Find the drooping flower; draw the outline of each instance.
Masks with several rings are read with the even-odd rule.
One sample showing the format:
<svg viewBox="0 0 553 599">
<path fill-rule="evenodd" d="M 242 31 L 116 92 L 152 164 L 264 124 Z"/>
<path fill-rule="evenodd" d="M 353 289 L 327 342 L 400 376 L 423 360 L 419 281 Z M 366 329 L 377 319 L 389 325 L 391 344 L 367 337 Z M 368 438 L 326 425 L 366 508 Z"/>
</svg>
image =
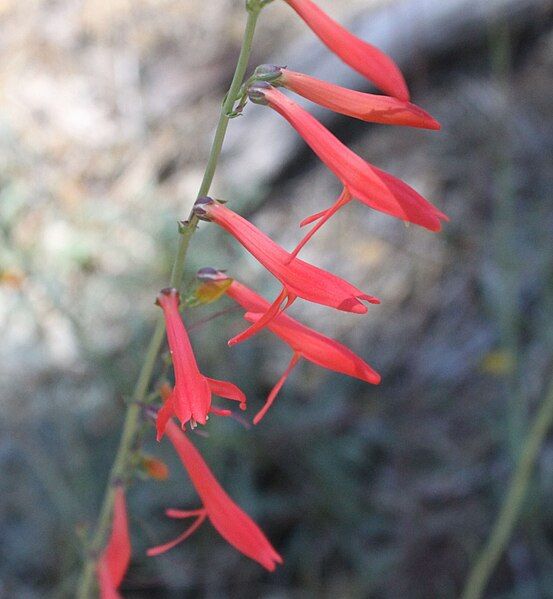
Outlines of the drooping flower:
<svg viewBox="0 0 553 599">
<path fill-rule="evenodd" d="M 124 486 L 118 485 L 115 490 L 113 514 L 111 533 L 107 544 L 98 562 L 97 572 L 100 595 L 100 599 L 120 599 L 121 595 L 117 591 L 127 571 L 131 556 L 131 546 L 128 523 Z"/>
<path fill-rule="evenodd" d="M 285 0 L 306 23 L 325 45 L 345 63 L 368 79 L 384 92 L 405 101 L 409 101 L 409 91 L 400 70 L 392 59 L 376 47 L 358 38 L 335 21 L 310 0 Z"/>
<path fill-rule="evenodd" d="M 275 86 L 282 86 L 319 105 L 338 113 L 369 122 L 392 125 L 407 126 L 436 130 L 440 129 L 440 125 L 431 115 L 412 103 L 387 96 L 365 93 L 349 89 L 282 67 L 271 65 L 260 65 L 255 72 L 257 77 L 264 79 Z"/>
<path fill-rule="evenodd" d="M 253 102 L 267 105 L 279 113 L 291 124 L 323 162 L 336 176 L 353 197 L 370 207 L 405 221 L 414 223 L 433 231 L 439 231 L 441 227 L 441 220 L 448 220 L 445 215 L 404 182 L 368 163 L 341 142 L 316 119 L 296 103 L 266 82 L 257 82 L 249 88 L 249 97 Z"/>
<path fill-rule="evenodd" d="M 379 300 L 366 294 L 348 282 L 330 273 L 296 258 L 286 251 L 248 221 L 212 198 L 205 197 L 197 200 L 193 210 L 198 218 L 214 222 L 231 234 L 270 272 L 283 284 L 283 291 L 259 320 L 244 332 L 229 341 L 229 346 L 242 341 L 250 337 L 263 327 L 278 314 L 288 308 L 297 297 L 343 311 L 361 314 L 368 311 L 362 300 L 377 304 Z"/>
<path fill-rule="evenodd" d="M 344 345 L 332 339 L 297 321 L 286 314 L 280 314 L 271 321 L 267 326 L 269 330 L 287 344 L 294 351 L 290 364 L 270 393 L 264 406 L 254 418 L 254 424 L 258 423 L 268 411 L 286 380 L 299 359 L 303 358 L 324 368 L 337 372 L 374 384 L 380 384 L 380 375 L 358 356 Z M 269 302 L 255 292 L 236 280 L 232 280 L 231 284 L 226 290 L 226 294 L 246 310 L 245 318 L 250 322 L 254 322 L 269 308 Z M 198 277 L 202 280 L 229 280 L 226 274 L 211 268 L 206 268 L 198 271 Z"/>
<path fill-rule="evenodd" d="M 209 413 L 215 410 L 211 406 L 212 394 L 228 399 L 240 402 L 240 408 L 245 409 L 246 399 L 244 393 L 235 385 L 229 382 L 209 378 L 200 373 L 187 332 L 179 312 L 179 295 L 176 289 L 169 288 L 161 291 L 156 302 L 163 310 L 166 325 L 167 337 L 173 363 L 175 378 L 175 385 L 171 394 L 166 398 L 158 416 L 157 427 L 158 441 L 163 435 L 165 425 L 173 414 L 178 418 L 183 426 L 190 421 L 192 426 L 206 423 Z"/>
<path fill-rule="evenodd" d="M 259 563 L 270 572 L 284 561 L 272 546 L 256 523 L 238 506 L 232 500 L 220 485 L 194 445 L 171 419 L 167 425 L 166 432 L 187 472 L 204 506 L 200 509 L 185 511 L 173 509 L 167 510 L 166 514 L 172 518 L 182 519 L 192 517 L 196 518 L 195 522 L 182 534 L 173 541 L 148 550 L 148 556 L 155 556 L 164 553 L 186 539 L 208 518 L 218 532 L 227 542 L 244 555 Z"/>
</svg>

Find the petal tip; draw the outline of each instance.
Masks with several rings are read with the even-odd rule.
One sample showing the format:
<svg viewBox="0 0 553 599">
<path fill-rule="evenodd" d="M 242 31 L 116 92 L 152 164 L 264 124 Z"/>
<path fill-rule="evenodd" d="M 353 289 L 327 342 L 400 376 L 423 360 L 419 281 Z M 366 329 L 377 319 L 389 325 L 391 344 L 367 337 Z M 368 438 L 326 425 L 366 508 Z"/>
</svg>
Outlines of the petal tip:
<svg viewBox="0 0 553 599">
<path fill-rule="evenodd" d="M 379 298 L 365 294 L 362 295 L 358 298 L 361 299 L 373 305 L 379 305 L 381 304 L 381 300 Z"/>
</svg>

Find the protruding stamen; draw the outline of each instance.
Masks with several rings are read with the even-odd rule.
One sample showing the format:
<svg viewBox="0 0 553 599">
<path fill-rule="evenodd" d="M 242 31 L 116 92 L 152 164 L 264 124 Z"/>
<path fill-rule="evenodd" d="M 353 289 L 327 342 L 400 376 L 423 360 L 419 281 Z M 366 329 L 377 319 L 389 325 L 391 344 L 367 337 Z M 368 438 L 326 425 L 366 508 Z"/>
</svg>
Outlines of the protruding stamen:
<svg viewBox="0 0 553 599">
<path fill-rule="evenodd" d="M 158 546 L 152 548 L 147 551 L 147 555 L 150 557 L 159 555 L 168 551 L 185 540 L 195 532 L 207 518 L 207 514 L 204 509 L 201 514 L 198 515 L 196 520 L 185 532 L 180 535 L 175 539 L 163 545 Z"/>
<path fill-rule="evenodd" d="M 228 341 L 228 345 L 231 346 L 244 341 L 252 336 L 266 326 L 275 318 L 292 304 L 296 297 L 291 294 L 284 288 L 282 291 L 269 308 L 260 318 L 249 327 L 241 333 L 232 338 Z"/>
<path fill-rule="evenodd" d="M 342 207 L 351 201 L 352 197 L 346 187 L 334 205 L 323 213 L 319 221 L 300 242 L 293 252 L 292 252 L 290 260 L 296 257 L 301 250 L 321 227 Z"/>
<path fill-rule="evenodd" d="M 271 391 L 263 407 L 256 415 L 253 421 L 254 425 L 257 425 L 265 415 L 272 405 L 282 387 L 301 357 L 300 353 L 294 353 L 294 354 L 286 370 Z"/>
</svg>

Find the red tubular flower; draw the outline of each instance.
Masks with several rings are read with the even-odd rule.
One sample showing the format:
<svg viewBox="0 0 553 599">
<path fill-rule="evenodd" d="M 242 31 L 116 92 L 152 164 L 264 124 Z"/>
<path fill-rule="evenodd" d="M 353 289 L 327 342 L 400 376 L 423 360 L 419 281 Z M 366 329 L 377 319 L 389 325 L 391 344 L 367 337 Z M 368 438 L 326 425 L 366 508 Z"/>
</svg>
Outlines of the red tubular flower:
<svg viewBox="0 0 553 599">
<path fill-rule="evenodd" d="M 441 220 L 448 220 L 445 215 L 404 182 L 368 163 L 348 148 L 341 142 L 317 120 L 302 108 L 268 83 L 262 82 L 250 86 L 249 97 L 254 102 L 268 105 L 284 117 L 297 131 L 322 161 L 339 179 L 355 199 L 375 209 L 406 221 L 414 223 L 433 231 L 439 231 L 441 227 Z"/>
<path fill-rule="evenodd" d="M 266 403 L 254 419 L 254 424 L 258 423 L 263 417 L 271 406 L 290 373 L 301 357 L 324 368 L 350 376 L 354 377 L 372 384 L 379 384 L 381 379 L 380 375 L 358 356 L 344 345 L 322 334 L 284 314 L 280 314 L 266 326 L 270 331 L 290 346 L 294 353 L 291 361 L 287 369 L 270 393 Z M 260 318 L 260 314 L 268 309 L 269 303 L 261 296 L 234 279 L 225 293 L 246 310 L 245 318 L 250 322 L 254 322 Z M 199 271 L 198 275 L 201 279 L 224 280 L 229 278 L 223 273 L 210 268 Z"/>
<path fill-rule="evenodd" d="M 215 222 L 233 236 L 270 272 L 282 283 L 284 289 L 275 301 L 257 322 L 244 332 L 228 342 L 230 346 L 250 337 L 288 307 L 298 297 L 343 311 L 361 314 L 367 312 L 367 307 L 360 301 L 363 300 L 377 304 L 379 300 L 364 293 L 345 280 L 292 256 L 248 221 L 215 200 L 206 197 L 198 200 L 195 205 L 194 212 L 201 219 Z"/>
<path fill-rule="evenodd" d="M 157 430 L 158 441 L 163 436 L 164 428 L 168 420 L 173 414 L 177 416 L 183 427 L 189 420 L 192 426 L 206 423 L 209 412 L 214 411 L 211 405 L 212 394 L 228 399 L 240 402 L 240 408 L 245 409 L 246 399 L 244 393 L 232 383 L 209 378 L 200 373 L 187 332 L 179 312 L 179 295 L 176 289 L 163 289 L 158 296 L 156 303 L 162 308 L 165 318 L 168 342 L 173 361 L 175 377 L 175 386 L 171 395 L 167 397 L 158 417 Z"/>
<path fill-rule="evenodd" d="M 328 48 L 344 62 L 371 81 L 380 89 L 386 93 L 405 101 L 409 101 L 409 92 L 404 79 L 399 69 L 392 59 L 380 50 L 355 36 L 331 18 L 310 0 L 285 0 L 306 23 Z"/>
<path fill-rule="evenodd" d="M 273 85 L 282 86 L 298 94 L 311 101 L 335 112 L 369 122 L 392 125 L 408 126 L 436 130 L 440 129 L 440 124 L 429 114 L 412 103 L 392 97 L 359 92 L 335 85 L 304 74 L 292 71 L 284 67 L 276 67 L 272 65 L 262 65 L 256 69 L 256 73 L 262 76 L 269 75 L 269 80 Z"/>
<path fill-rule="evenodd" d="M 124 487 L 117 486 L 115 493 L 112 528 L 108 542 L 98 562 L 97 573 L 100 592 L 100 599 L 120 599 L 122 595 L 118 594 L 118 589 L 127 571 L 131 556 L 131 549 Z"/>
<path fill-rule="evenodd" d="M 198 451 L 187 437 L 173 421 L 168 421 L 166 432 L 190 477 L 203 503 L 203 507 L 197 510 L 182 511 L 178 510 L 167 510 L 167 516 L 174 518 L 196 517 L 196 521 L 178 538 L 166 544 L 148 550 L 148 556 L 156 556 L 169 550 L 189 536 L 208 518 L 219 533 L 227 542 L 244 555 L 259 563 L 269 571 L 275 570 L 277 564 L 283 563 L 282 559 L 272 546 L 256 523 L 240 508 L 232 500 L 220 485 Z"/>
</svg>

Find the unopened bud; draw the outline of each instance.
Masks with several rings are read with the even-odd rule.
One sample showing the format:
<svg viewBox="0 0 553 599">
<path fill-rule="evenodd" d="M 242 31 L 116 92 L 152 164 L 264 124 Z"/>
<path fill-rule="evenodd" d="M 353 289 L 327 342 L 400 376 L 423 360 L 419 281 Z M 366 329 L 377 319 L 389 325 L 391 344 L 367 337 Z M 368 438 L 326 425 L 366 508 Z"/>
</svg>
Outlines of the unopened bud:
<svg viewBox="0 0 553 599">
<path fill-rule="evenodd" d="M 206 196 L 202 196 L 197 199 L 194 205 L 193 209 L 193 213 L 201 220 L 207 221 L 211 220 L 207 217 L 207 212 L 206 207 L 211 205 L 216 202 L 213 198 Z"/>
<path fill-rule="evenodd" d="M 198 270 L 196 275 L 199 280 L 203 282 L 227 280 L 229 278 L 224 270 L 220 270 L 210 267 L 205 267 Z"/>
<path fill-rule="evenodd" d="M 250 100 L 254 103 L 258 104 L 267 105 L 268 103 L 266 96 L 266 91 L 271 89 L 271 85 L 265 81 L 261 81 L 255 83 L 248 88 L 248 96 Z"/>
<path fill-rule="evenodd" d="M 150 477 L 156 480 L 167 480 L 169 476 L 169 470 L 166 464 L 161 460 L 148 455 L 142 456 L 141 466 L 145 473 Z"/>
<path fill-rule="evenodd" d="M 255 70 L 254 76 L 257 81 L 264 82 L 269 82 L 274 83 L 278 81 L 282 74 L 282 70 L 284 67 L 273 65 L 266 64 L 258 66 Z"/>
<path fill-rule="evenodd" d="M 161 397 L 163 401 L 166 401 L 171 395 L 173 390 L 171 386 L 166 382 L 164 382 L 160 387 L 159 391 Z"/>
</svg>

